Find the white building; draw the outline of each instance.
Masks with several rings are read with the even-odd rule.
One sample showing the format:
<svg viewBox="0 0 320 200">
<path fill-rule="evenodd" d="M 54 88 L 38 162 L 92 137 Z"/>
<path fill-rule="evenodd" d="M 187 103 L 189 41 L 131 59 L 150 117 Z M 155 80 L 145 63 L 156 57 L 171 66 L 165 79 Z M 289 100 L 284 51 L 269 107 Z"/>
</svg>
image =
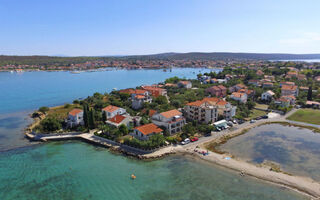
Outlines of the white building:
<svg viewBox="0 0 320 200">
<path fill-rule="evenodd" d="M 115 115 L 115 116 L 107 120 L 106 123 L 112 126 L 118 127 L 123 124 L 127 126 L 128 128 L 130 125 L 130 123 L 133 123 L 133 118 L 129 115 Z"/>
<path fill-rule="evenodd" d="M 157 125 L 165 127 L 167 131 L 171 134 L 174 134 L 182 131 L 182 127 L 185 125 L 186 121 L 184 117 L 183 118 L 182 113 L 177 110 L 171 110 L 169 111 L 163 112 L 158 114 L 154 114 L 152 117 L 152 122 Z"/>
<path fill-rule="evenodd" d="M 246 103 L 247 101 L 247 95 L 246 93 L 234 92 L 233 92 L 230 97 L 232 99 L 238 101 L 242 103 Z"/>
<path fill-rule="evenodd" d="M 118 107 L 116 106 L 110 105 L 102 109 L 102 114 L 106 113 L 107 120 L 108 119 L 112 118 L 117 115 L 122 115 L 126 113 L 126 110 L 123 108 Z"/>
<path fill-rule="evenodd" d="M 83 117 L 83 110 L 79 109 L 75 109 L 71 110 L 68 114 L 67 122 L 67 126 L 73 128 L 71 127 L 75 127 L 79 125 L 83 125 L 84 124 Z"/>
<path fill-rule="evenodd" d="M 152 135 L 159 134 L 163 134 L 163 130 L 156 125 L 152 123 L 144 125 L 135 128 L 134 130 L 135 131 L 129 134 L 139 139 L 140 140 L 149 140 L 149 139 Z"/>
<path fill-rule="evenodd" d="M 271 101 L 273 97 L 275 94 L 275 93 L 270 90 L 267 91 L 263 93 L 262 92 L 261 99 L 261 100 L 270 101 Z"/>
<path fill-rule="evenodd" d="M 197 101 L 189 103 L 184 107 L 185 115 L 186 113 L 186 118 L 190 120 L 194 120 L 208 124 L 217 121 L 218 117 L 218 106 L 214 105 L 208 101 L 204 100 L 200 100 L 202 101 Z"/>
<path fill-rule="evenodd" d="M 178 83 L 178 87 L 183 88 L 187 88 L 188 89 L 192 88 L 192 84 L 191 81 L 179 81 Z"/>
</svg>

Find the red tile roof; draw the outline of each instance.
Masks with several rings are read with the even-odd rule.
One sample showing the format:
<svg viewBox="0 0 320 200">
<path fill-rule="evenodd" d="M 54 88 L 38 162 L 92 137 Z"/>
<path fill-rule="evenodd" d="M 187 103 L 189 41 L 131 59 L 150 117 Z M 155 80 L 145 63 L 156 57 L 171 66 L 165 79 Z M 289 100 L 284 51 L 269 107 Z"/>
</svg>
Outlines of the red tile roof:
<svg viewBox="0 0 320 200">
<path fill-rule="evenodd" d="M 119 109 L 119 107 L 111 105 L 108 106 L 102 109 L 104 111 L 109 112 L 113 112 Z"/>
<path fill-rule="evenodd" d="M 166 118 L 171 118 L 178 115 L 178 116 L 182 115 L 182 113 L 175 109 L 174 110 L 170 110 L 165 112 L 159 113 Z"/>
<path fill-rule="evenodd" d="M 70 111 L 69 114 L 70 115 L 75 116 L 81 112 L 83 112 L 83 110 L 79 109 L 74 109 Z"/>
<path fill-rule="evenodd" d="M 158 111 L 151 109 L 150 108 L 148 115 L 151 117 Z"/>
<path fill-rule="evenodd" d="M 154 133 L 161 133 L 163 130 L 154 124 L 152 123 L 144 125 L 134 128 L 136 129 L 142 133 L 142 134 L 147 135 Z"/>
<path fill-rule="evenodd" d="M 110 121 L 117 124 L 121 123 L 125 118 L 125 117 L 121 115 L 117 115 L 112 118 L 107 121 Z"/>
</svg>

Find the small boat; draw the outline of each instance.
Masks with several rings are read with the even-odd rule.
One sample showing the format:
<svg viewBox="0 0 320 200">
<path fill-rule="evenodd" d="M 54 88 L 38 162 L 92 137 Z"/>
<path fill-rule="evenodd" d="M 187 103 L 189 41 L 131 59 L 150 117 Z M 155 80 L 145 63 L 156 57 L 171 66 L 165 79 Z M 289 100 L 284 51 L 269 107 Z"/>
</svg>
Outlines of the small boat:
<svg viewBox="0 0 320 200">
<path fill-rule="evenodd" d="M 131 176 L 131 180 L 132 178 L 133 180 L 137 178 L 136 177 L 133 173 Z"/>
<path fill-rule="evenodd" d="M 69 73 L 76 74 L 80 74 L 80 71 L 72 71 Z"/>
</svg>

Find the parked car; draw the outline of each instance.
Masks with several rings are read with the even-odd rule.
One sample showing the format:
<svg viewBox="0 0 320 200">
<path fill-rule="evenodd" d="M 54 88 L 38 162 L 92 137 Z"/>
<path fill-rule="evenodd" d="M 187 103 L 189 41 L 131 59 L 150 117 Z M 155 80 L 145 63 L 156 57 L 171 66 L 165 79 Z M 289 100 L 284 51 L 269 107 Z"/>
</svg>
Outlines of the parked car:
<svg viewBox="0 0 320 200">
<path fill-rule="evenodd" d="M 191 142 L 194 142 L 200 140 L 196 137 L 193 137 L 191 140 Z"/>
<path fill-rule="evenodd" d="M 265 116 L 262 116 L 263 119 L 268 119 L 268 115 L 263 115 Z"/>
<path fill-rule="evenodd" d="M 238 124 L 243 124 L 245 121 L 241 119 L 242 120 L 238 120 Z"/>
<path fill-rule="evenodd" d="M 254 119 L 250 120 L 250 123 L 255 123 L 256 121 L 257 120 L 252 120 Z"/>
<path fill-rule="evenodd" d="M 212 133 L 210 132 L 207 133 L 203 136 L 208 137 L 212 135 Z"/>
<path fill-rule="evenodd" d="M 190 139 L 188 138 L 185 139 L 185 140 L 180 143 L 183 145 L 190 143 Z"/>
</svg>

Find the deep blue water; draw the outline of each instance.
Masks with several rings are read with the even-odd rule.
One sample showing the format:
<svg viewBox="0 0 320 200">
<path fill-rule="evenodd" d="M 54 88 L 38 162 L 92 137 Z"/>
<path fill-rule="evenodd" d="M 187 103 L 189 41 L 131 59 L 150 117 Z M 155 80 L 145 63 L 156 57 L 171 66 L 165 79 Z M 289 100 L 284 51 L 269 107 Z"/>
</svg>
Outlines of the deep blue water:
<svg viewBox="0 0 320 200">
<path fill-rule="evenodd" d="M 114 88 L 121 89 L 147 84 L 151 84 L 161 82 L 168 78 L 175 76 L 182 78 L 195 78 L 198 73 L 210 72 L 210 69 L 200 68 L 173 68 L 172 72 L 160 70 L 117 70 L 93 72 L 83 72 L 79 74 L 73 74 L 69 72 L 47 72 L 43 71 L 18 73 L 0 72 L 0 151 L 6 150 L 23 146 L 30 145 L 29 141 L 25 140 L 22 131 L 30 121 L 28 114 L 42 106 L 54 106 L 69 103 L 78 98 L 84 98 L 96 92 L 104 93 L 112 91 Z M 221 69 L 213 69 L 212 70 L 218 71 Z"/>
<path fill-rule="evenodd" d="M 53 106 L 69 102 L 78 98 L 83 98 L 93 94 L 95 92 L 110 92 L 114 88 L 121 89 L 138 86 L 144 84 L 149 84 L 161 82 L 170 77 L 177 76 L 181 78 L 196 78 L 196 75 L 201 71 L 202 73 L 211 71 L 208 69 L 183 68 L 175 68 L 170 72 L 165 72 L 162 70 L 117 70 L 97 72 L 85 72 L 78 74 L 72 74 L 69 72 L 30 72 L 18 73 L 0 72 L 0 98 L 1 102 L 0 107 L 0 114 L 7 113 L 17 112 L 35 109 L 39 108 L 41 106 Z"/>
</svg>

